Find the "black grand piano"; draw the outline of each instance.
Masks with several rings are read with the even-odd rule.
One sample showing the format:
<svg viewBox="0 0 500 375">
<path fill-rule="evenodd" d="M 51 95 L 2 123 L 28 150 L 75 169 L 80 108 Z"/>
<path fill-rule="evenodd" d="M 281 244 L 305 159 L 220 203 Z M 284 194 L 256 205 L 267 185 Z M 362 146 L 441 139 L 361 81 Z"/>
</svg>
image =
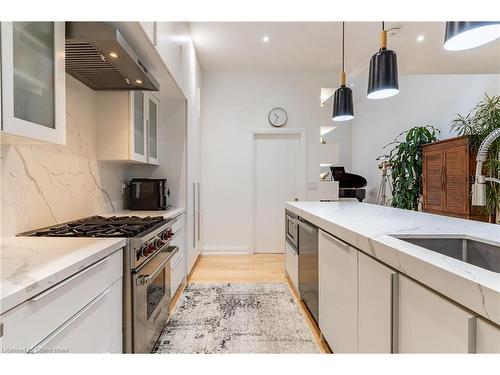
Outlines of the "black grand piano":
<svg viewBox="0 0 500 375">
<path fill-rule="evenodd" d="M 356 198 L 360 203 L 364 200 L 366 196 L 366 190 L 367 180 L 362 176 L 345 172 L 345 168 L 340 166 L 339 167 L 331 166 L 330 168 L 333 180 L 339 182 L 339 198 Z"/>
</svg>

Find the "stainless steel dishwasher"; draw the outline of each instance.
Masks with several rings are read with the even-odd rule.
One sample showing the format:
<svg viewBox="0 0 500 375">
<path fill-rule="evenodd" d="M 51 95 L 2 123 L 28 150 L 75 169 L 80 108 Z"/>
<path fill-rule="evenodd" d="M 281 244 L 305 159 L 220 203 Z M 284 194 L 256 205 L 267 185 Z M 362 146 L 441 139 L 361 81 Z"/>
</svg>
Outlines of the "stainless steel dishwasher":
<svg viewBox="0 0 500 375">
<path fill-rule="evenodd" d="M 297 222 L 299 229 L 298 253 L 299 257 L 299 295 L 318 324 L 319 321 L 318 278 L 318 228 L 309 222 L 299 217 Z"/>
</svg>

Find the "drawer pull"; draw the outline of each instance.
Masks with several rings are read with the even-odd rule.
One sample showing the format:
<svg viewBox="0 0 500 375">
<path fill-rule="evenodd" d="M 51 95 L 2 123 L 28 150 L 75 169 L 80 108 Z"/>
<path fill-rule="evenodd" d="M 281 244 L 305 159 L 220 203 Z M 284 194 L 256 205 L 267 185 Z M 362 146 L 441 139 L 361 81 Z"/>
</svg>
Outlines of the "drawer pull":
<svg viewBox="0 0 500 375">
<path fill-rule="evenodd" d="M 343 248 L 348 251 L 351 246 L 347 243 L 333 236 L 326 232 L 322 231 L 320 232 L 327 237 L 329 239 L 336 243 L 342 248 Z"/>
<path fill-rule="evenodd" d="M 105 258 L 95 263 L 81 271 L 73 275 L 52 287 L 30 299 L 31 302 L 35 302 L 45 297 L 58 289 L 79 277 L 84 274 L 104 263 L 108 260 L 108 257 Z"/>
<path fill-rule="evenodd" d="M 182 254 L 175 262 L 171 267 L 171 269 L 174 269 L 182 259 Z"/>
<path fill-rule="evenodd" d="M 81 316 L 87 312 L 107 295 L 111 291 L 111 287 L 101 293 L 67 321 L 58 328 L 48 336 L 32 349 L 29 353 L 35 353 L 39 352 L 42 348 L 56 337 L 76 320 Z"/>
</svg>

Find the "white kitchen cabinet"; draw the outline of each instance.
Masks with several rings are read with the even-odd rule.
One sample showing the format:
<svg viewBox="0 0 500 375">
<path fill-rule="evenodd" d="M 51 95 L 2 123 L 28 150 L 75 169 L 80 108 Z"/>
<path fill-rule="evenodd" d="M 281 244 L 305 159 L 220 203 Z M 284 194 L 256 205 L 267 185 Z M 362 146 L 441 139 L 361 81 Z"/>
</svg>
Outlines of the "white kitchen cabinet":
<svg viewBox="0 0 500 375">
<path fill-rule="evenodd" d="M 298 267 L 299 269 L 298 255 L 297 251 L 293 246 L 286 242 L 285 251 L 285 269 L 290 281 L 292 285 L 297 292 L 299 290 L 298 271 L 299 273 Z"/>
<path fill-rule="evenodd" d="M 116 337 L 120 335 L 122 328 L 122 322 L 120 317 L 122 306 L 122 281 L 121 277 L 118 281 L 101 293 L 81 310 L 61 326 L 53 332 L 31 351 L 33 353 L 53 353 L 61 350 L 66 353 L 105 353 L 114 344 Z"/>
<path fill-rule="evenodd" d="M 186 260 L 187 256 L 186 251 L 186 228 L 184 224 L 184 215 L 181 215 L 178 219 L 178 223 L 183 226 L 174 229 L 174 236 L 171 245 L 180 247 L 177 253 L 171 260 L 171 296 L 173 297 L 181 285 L 185 282 L 186 278 L 187 270 L 187 264 Z"/>
<path fill-rule="evenodd" d="M 73 331 L 93 310 L 85 309 L 94 301 L 111 287 L 119 281 L 118 292 L 113 292 L 120 295 L 120 303 L 113 302 L 112 307 L 104 309 L 107 313 L 104 320 L 110 322 L 107 331 L 101 332 L 102 327 L 91 331 L 95 337 L 105 337 L 110 339 L 105 341 L 94 347 L 96 353 L 100 349 L 106 350 L 112 344 L 112 340 L 121 332 L 122 313 L 121 294 L 121 282 L 123 271 L 123 259 L 122 250 L 119 250 L 71 276 L 20 305 L 6 312 L 0 316 L 4 331 L 1 344 L 4 350 L 19 349 L 26 351 L 31 350 L 38 345 L 44 346 L 45 340 L 50 337 L 56 340 L 56 336 L 63 337 L 71 331 L 83 333 L 84 331 Z M 107 298 L 98 303 L 110 300 Z M 115 329 L 119 324 L 120 330 Z M 72 336 L 78 336 L 75 332 Z M 78 316 L 82 318 L 73 319 Z"/>
<path fill-rule="evenodd" d="M 152 92 L 140 91 L 98 91 L 97 96 L 97 127 L 98 131 L 97 144 L 97 156 L 99 160 L 110 160 L 137 163 L 145 163 L 157 165 L 159 163 L 158 148 L 159 106 L 159 101 Z"/>
<path fill-rule="evenodd" d="M 183 92 L 189 100 L 189 95 L 185 89 L 183 79 L 184 61 L 187 56 L 185 57 L 183 53 L 183 45 L 189 42 L 190 38 L 190 34 L 188 26 L 186 22 L 158 22 L 156 26 L 156 43 L 155 45 L 158 52 L 178 86 Z"/>
<path fill-rule="evenodd" d="M 158 23 L 155 21 L 141 21 L 140 23 L 146 34 L 150 40 L 153 45 L 156 46 L 157 44 L 157 27 Z"/>
<path fill-rule="evenodd" d="M 389 353 L 393 352 L 392 337 L 393 295 L 397 288 L 397 273 L 379 262 L 366 255 L 358 250 L 358 353 Z"/>
<path fill-rule="evenodd" d="M 188 272 L 190 272 L 202 250 L 203 211 L 202 178 L 202 139 L 201 106 L 199 102 L 199 96 L 201 81 L 201 69 L 199 65 L 193 48 L 189 48 L 185 56 L 186 61 L 192 61 L 191 63 L 195 68 L 192 75 L 185 75 L 185 80 L 187 83 L 187 144 L 187 200 L 188 230 L 187 234 L 188 238 Z"/>
<path fill-rule="evenodd" d="M 1 129 L 3 133 L 29 138 L 33 140 L 61 144 L 66 144 L 65 73 L 65 62 L 64 58 L 65 44 L 65 22 L 2 22 L 1 29 L 2 111 Z"/>
<path fill-rule="evenodd" d="M 480 318 L 477 318 L 476 333 L 476 353 L 500 353 L 500 327 L 496 326 L 489 322 Z"/>
<path fill-rule="evenodd" d="M 357 275 L 357 250 L 344 242 L 321 230 L 319 234 L 319 325 L 322 333 L 334 353 L 357 353 L 357 290 L 358 286 Z"/>
<path fill-rule="evenodd" d="M 400 353 L 466 353 L 475 351 L 475 332 L 476 318 L 467 311 L 403 275 L 399 275 L 399 304 L 398 347 Z"/>
</svg>

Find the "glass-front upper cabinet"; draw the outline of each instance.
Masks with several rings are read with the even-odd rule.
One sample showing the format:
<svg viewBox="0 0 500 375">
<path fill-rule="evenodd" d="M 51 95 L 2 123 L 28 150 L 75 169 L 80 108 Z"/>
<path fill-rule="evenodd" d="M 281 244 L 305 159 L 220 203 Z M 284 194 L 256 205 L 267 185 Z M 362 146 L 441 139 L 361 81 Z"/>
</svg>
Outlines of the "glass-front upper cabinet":
<svg viewBox="0 0 500 375">
<path fill-rule="evenodd" d="M 65 27 L 64 22 L 2 22 L 1 26 L 2 78 L 2 132 L 51 143 L 66 144 L 65 73 L 64 51 L 65 47 Z"/>
<path fill-rule="evenodd" d="M 147 162 L 147 136 L 146 119 L 145 117 L 147 110 L 145 103 L 145 96 L 144 92 L 138 91 L 130 91 L 130 98 L 131 102 L 130 107 L 132 111 L 130 118 L 132 120 L 131 127 L 131 154 L 130 156 L 132 160 L 140 162 Z"/>
<path fill-rule="evenodd" d="M 158 133 L 159 105 L 159 101 L 154 95 L 150 93 L 147 97 L 148 107 L 147 123 L 148 133 L 148 163 L 159 165 L 158 146 Z"/>
</svg>

